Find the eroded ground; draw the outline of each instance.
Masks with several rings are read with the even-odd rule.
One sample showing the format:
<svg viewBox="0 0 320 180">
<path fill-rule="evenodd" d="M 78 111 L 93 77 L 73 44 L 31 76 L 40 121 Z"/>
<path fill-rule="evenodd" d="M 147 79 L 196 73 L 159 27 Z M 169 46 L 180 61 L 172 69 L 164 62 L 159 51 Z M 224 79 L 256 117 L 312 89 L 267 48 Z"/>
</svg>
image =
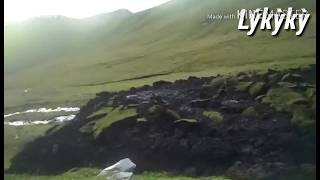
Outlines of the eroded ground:
<svg viewBox="0 0 320 180">
<path fill-rule="evenodd" d="M 9 172 L 21 173 L 36 172 L 40 174 L 52 174 L 64 172 L 75 167 L 97 167 L 102 168 L 117 161 L 122 158 L 128 157 L 137 164 L 137 172 L 148 171 L 164 171 L 176 172 L 190 176 L 201 176 L 224 175 L 238 180 L 245 179 L 257 179 L 295 176 L 295 178 L 310 179 L 315 178 L 315 156 L 316 80 L 315 65 L 308 68 L 280 71 L 270 70 L 264 73 L 240 73 L 236 76 L 222 76 L 202 78 L 191 77 L 186 80 L 180 80 L 173 82 L 159 81 L 150 86 L 146 86 L 116 93 L 102 92 L 84 106 L 73 121 L 63 126 L 59 125 L 49 130 L 46 136 L 37 139 L 26 146 L 23 151 L 14 158 Z"/>
</svg>

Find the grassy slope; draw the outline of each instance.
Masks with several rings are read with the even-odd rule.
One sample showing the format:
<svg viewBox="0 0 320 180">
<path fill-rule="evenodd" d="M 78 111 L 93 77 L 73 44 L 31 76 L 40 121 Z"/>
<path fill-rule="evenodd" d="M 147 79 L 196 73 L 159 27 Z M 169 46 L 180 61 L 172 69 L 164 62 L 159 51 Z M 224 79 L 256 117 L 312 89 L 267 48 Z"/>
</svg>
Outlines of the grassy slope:
<svg viewBox="0 0 320 180">
<path fill-rule="evenodd" d="M 18 153 L 22 150 L 25 144 L 40 136 L 45 135 L 45 133 L 48 129 L 52 127 L 52 125 L 43 125 L 31 126 L 17 127 L 5 125 L 4 128 L 4 167 L 5 169 L 9 167 L 10 165 L 10 159 L 12 158 Z M 18 135 L 18 138 L 16 138 L 16 135 Z"/>
<path fill-rule="evenodd" d="M 99 172 L 99 170 L 95 169 L 80 169 L 80 170 L 73 172 L 68 172 L 59 176 L 43 176 L 21 175 L 12 175 L 12 174 L 3 176 L 8 180 L 22 180 L 20 179 L 29 180 L 68 180 L 72 179 L 87 180 L 102 180 L 106 178 L 102 177 L 96 177 L 96 176 Z M 169 179 L 174 180 L 196 180 L 194 179 L 203 180 L 231 180 L 223 177 L 206 177 L 200 178 L 202 177 L 196 178 L 186 177 L 165 173 L 158 173 L 146 172 L 138 175 L 134 175 L 134 179 L 137 180 L 165 180 Z"/>
<path fill-rule="evenodd" d="M 150 83 L 159 79 L 173 80 L 187 77 L 191 75 L 204 76 L 245 70 L 260 69 L 277 66 L 282 67 L 299 66 L 304 64 L 315 63 L 315 10 L 313 6 L 315 0 L 292 2 L 288 0 L 268 2 L 261 0 L 257 1 L 241 0 L 204 0 L 200 1 L 190 0 L 174 0 L 161 6 L 131 15 L 122 11 L 99 17 L 91 25 L 85 24 L 91 21 L 66 19 L 56 21 L 57 25 L 51 24 L 54 28 L 45 28 L 41 24 L 36 26 L 43 33 L 34 33 L 26 31 L 16 33 L 12 32 L 24 26 L 18 26 L 7 28 L 5 47 L 6 58 L 5 63 L 5 107 L 12 107 L 21 105 L 42 103 L 47 105 L 79 103 L 91 97 L 97 92 L 104 90 L 119 90 Z M 265 7 L 288 7 L 289 4 L 295 7 L 305 7 L 312 12 L 312 17 L 305 33 L 302 37 L 296 37 L 293 32 L 283 32 L 276 38 L 271 36 L 269 32 L 258 31 L 254 37 L 247 37 L 245 32 L 237 30 L 237 20 L 230 20 L 213 23 L 206 23 L 205 19 L 208 13 L 235 13 L 237 9 L 244 8 Z M 169 73 L 166 75 L 140 79 L 139 77 L 160 73 Z M 22 93 L 25 88 L 33 88 L 28 94 Z M 117 82 L 128 78 L 138 78 L 135 80 Z M 35 26 L 30 23 L 25 23 L 30 27 Z M 43 18 L 45 22 L 50 21 Z M 108 19 L 108 15 L 113 17 Z M 105 17 L 106 22 L 102 22 Z"/>
</svg>

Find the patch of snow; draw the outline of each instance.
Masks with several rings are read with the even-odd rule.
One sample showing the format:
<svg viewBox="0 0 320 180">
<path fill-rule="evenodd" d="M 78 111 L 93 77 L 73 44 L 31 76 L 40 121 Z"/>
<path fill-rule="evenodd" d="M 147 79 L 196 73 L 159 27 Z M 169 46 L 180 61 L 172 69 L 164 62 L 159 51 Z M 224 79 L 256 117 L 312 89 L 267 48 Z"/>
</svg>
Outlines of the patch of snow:
<svg viewBox="0 0 320 180">
<path fill-rule="evenodd" d="M 31 109 L 21 112 L 17 112 L 9 114 L 4 115 L 4 118 L 16 115 L 27 113 L 41 112 L 41 113 L 58 112 L 64 111 L 65 112 L 75 112 L 80 110 L 80 108 L 78 107 L 58 107 L 54 109 L 50 108 L 49 109 L 45 108 Z"/>
<path fill-rule="evenodd" d="M 4 122 L 5 125 L 18 126 L 28 125 L 29 123 L 28 122 L 20 121 L 16 121 L 12 122 Z"/>
<path fill-rule="evenodd" d="M 56 121 L 61 122 L 73 120 L 75 117 L 75 115 L 69 115 L 65 116 L 60 116 L 55 118 Z"/>
<path fill-rule="evenodd" d="M 70 121 L 74 119 L 75 117 L 76 116 L 72 114 L 70 115 L 64 116 L 60 116 L 53 118 L 55 119 L 49 120 L 41 120 L 26 122 L 28 121 L 18 121 L 8 122 L 4 122 L 4 125 L 19 126 L 36 125 L 45 124 L 54 123 L 54 122 L 58 123 L 62 123 L 66 121 Z"/>
</svg>

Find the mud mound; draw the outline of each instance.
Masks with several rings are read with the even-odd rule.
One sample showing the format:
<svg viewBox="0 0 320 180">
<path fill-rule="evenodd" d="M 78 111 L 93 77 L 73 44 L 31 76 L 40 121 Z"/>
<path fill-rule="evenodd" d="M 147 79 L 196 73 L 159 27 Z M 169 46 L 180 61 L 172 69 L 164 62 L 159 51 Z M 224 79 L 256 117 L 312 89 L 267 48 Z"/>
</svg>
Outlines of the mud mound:
<svg viewBox="0 0 320 180">
<path fill-rule="evenodd" d="M 307 176 L 314 173 L 315 163 L 315 118 L 316 82 L 315 65 L 302 69 L 294 69 L 283 71 L 270 70 L 263 73 L 241 73 L 235 76 L 222 76 L 202 78 L 191 77 L 186 80 L 180 80 L 173 82 L 159 81 L 150 86 L 141 87 L 115 93 L 103 92 L 98 94 L 84 106 L 74 120 L 58 130 L 53 129 L 49 131 L 47 136 L 42 137 L 27 145 L 24 150 L 13 159 L 10 171 L 17 172 L 59 173 L 75 167 L 104 167 L 111 164 L 119 159 L 129 157 L 137 164 L 137 171 L 152 170 L 163 170 L 181 173 L 192 176 L 207 175 L 225 175 L 238 179 L 253 179 L 274 178 L 279 175 L 290 174 L 301 171 Z"/>
</svg>

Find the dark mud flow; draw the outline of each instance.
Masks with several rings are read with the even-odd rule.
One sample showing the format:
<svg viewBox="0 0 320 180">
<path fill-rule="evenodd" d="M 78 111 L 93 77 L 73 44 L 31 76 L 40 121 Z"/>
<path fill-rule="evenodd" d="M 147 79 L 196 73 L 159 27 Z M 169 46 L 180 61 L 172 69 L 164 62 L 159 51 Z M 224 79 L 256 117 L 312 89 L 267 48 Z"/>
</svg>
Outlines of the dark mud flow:
<svg viewBox="0 0 320 180">
<path fill-rule="evenodd" d="M 270 70 L 265 73 L 241 73 L 236 76 L 222 76 L 203 78 L 190 77 L 186 80 L 179 80 L 172 83 L 163 81 L 157 82 L 150 86 L 146 86 L 116 93 L 103 92 L 98 94 L 81 109 L 75 120 L 61 127 L 49 130 L 47 136 L 39 138 L 27 145 L 22 152 L 13 159 L 11 167 L 8 171 L 19 173 L 34 172 L 46 174 L 60 173 L 76 167 L 96 167 L 103 168 L 123 158 L 128 157 L 137 164 L 137 172 L 146 170 L 159 171 L 164 170 L 192 176 L 221 175 L 226 175 L 235 179 L 259 179 L 268 178 L 275 179 L 276 175 L 289 176 L 295 173 L 303 174 L 304 179 L 312 179 L 315 172 L 315 88 L 316 77 L 315 65 L 308 68 L 280 71 Z M 306 111 L 300 112 L 301 107 Z"/>
</svg>

